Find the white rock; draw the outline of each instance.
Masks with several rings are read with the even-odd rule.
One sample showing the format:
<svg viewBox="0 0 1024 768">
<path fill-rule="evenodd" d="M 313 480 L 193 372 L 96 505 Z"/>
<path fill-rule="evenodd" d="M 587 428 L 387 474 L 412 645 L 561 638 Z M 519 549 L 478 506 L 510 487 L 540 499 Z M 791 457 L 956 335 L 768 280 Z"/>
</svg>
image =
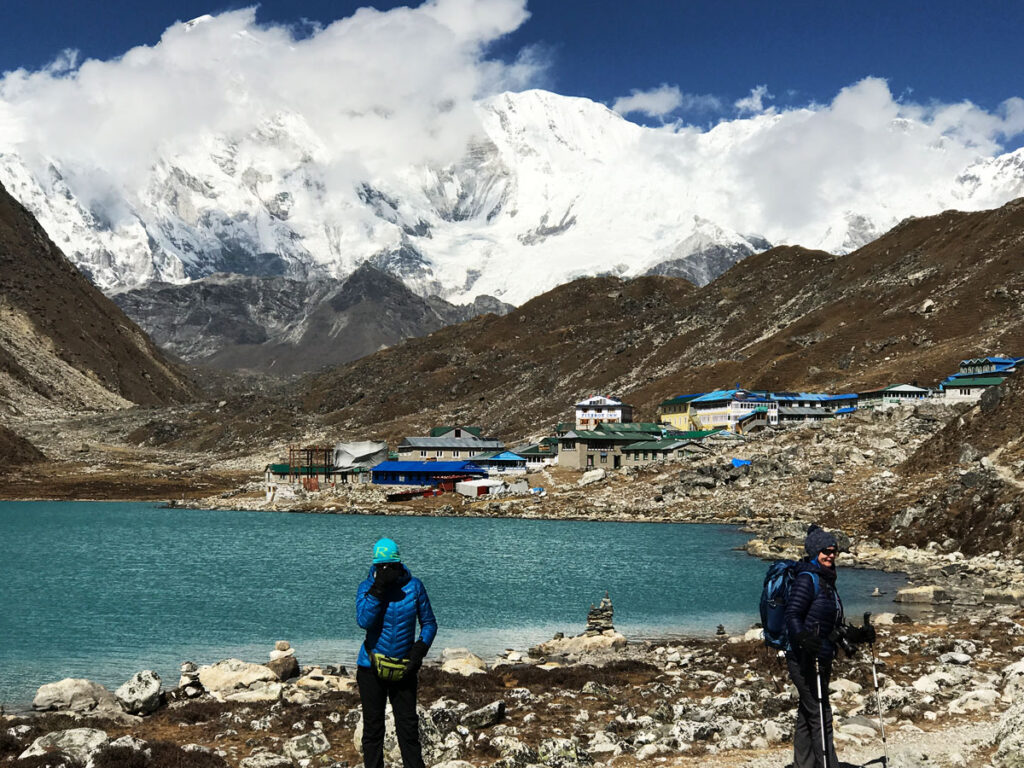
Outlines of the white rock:
<svg viewBox="0 0 1024 768">
<path fill-rule="evenodd" d="M 994 708 L 999 699 L 999 693 L 993 689 L 979 689 L 967 692 L 950 703 L 949 712 L 957 714 L 963 714 L 968 712 L 987 711 Z"/>
<path fill-rule="evenodd" d="M 322 730 L 314 730 L 288 740 L 283 745 L 283 754 L 294 761 L 298 761 L 314 757 L 330 750 L 331 745 Z"/>
<path fill-rule="evenodd" d="M 293 768 L 294 764 L 290 758 L 270 752 L 260 752 L 241 760 L 239 764 L 241 768 Z"/>
<path fill-rule="evenodd" d="M 278 676 L 270 669 L 263 665 L 249 663 L 236 659 L 228 659 L 212 665 L 203 666 L 199 670 L 199 679 L 204 688 L 219 700 L 223 700 L 225 695 L 234 691 L 251 688 L 258 683 L 268 683 L 278 681 Z"/>
<path fill-rule="evenodd" d="M 836 693 L 849 694 L 859 694 L 862 690 L 862 686 L 856 682 L 843 678 L 838 678 L 829 682 L 829 690 Z"/>
<path fill-rule="evenodd" d="M 157 673 L 151 670 L 138 672 L 115 691 L 116 698 L 127 712 L 144 715 L 154 712 L 160 705 L 162 684 L 161 679 Z"/>
<path fill-rule="evenodd" d="M 213 694 L 218 700 L 236 702 L 273 702 L 281 699 L 284 688 L 284 684 L 277 682 L 271 683 L 258 683 L 249 688 Z"/>
<path fill-rule="evenodd" d="M 468 676 L 478 674 L 482 674 L 486 672 L 486 664 L 482 658 L 467 651 L 463 654 L 459 655 L 448 655 L 449 649 L 445 649 L 442 655 L 442 671 L 452 674 L 458 674 L 464 676 Z"/>
<path fill-rule="evenodd" d="M 95 710 L 122 711 L 113 694 L 103 686 L 86 679 L 67 678 L 58 682 L 43 685 L 38 690 L 32 705 L 35 710 L 47 711 L 52 710 L 81 712 Z"/>
<path fill-rule="evenodd" d="M 91 755 L 109 742 L 107 735 L 104 731 L 88 728 L 79 728 L 52 732 L 47 734 L 35 740 L 31 746 L 19 755 L 19 759 L 46 754 L 50 750 L 62 751 L 83 763 L 87 761 Z"/>
</svg>

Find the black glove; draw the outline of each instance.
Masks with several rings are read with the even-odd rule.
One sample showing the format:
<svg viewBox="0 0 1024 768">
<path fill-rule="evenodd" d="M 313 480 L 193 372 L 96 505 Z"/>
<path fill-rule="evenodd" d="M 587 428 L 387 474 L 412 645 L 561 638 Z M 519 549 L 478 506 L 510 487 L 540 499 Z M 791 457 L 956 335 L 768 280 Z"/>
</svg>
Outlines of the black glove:
<svg viewBox="0 0 1024 768">
<path fill-rule="evenodd" d="M 401 575 L 401 569 L 394 567 L 387 567 L 383 568 L 378 566 L 375 570 L 374 582 L 368 591 L 369 594 L 379 600 L 384 600 L 393 585 L 397 583 Z"/>
<path fill-rule="evenodd" d="M 409 659 L 408 672 L 414 674 L 419 670 L 422 665 L 423 660 L 428 650 L 428 645 L 421 640 L 417 640 L 412 647 L 409 653 Z"/>
<path fill-rule="evenodd" d="M 850 643 L 857 644 L 873 644 L 876 640 L 876 632 L 874 627 L 869 624 L 859 626 L 847 625 L 845 633 L 846 637 Z"/>
<path fill-rule="evenodd" d="M 821 650 L 822 642 L 819 636 L 806 630 L 797 634 L 795 639 L 800 648 L 809 656 L 816 658 Z"/>
</svg>

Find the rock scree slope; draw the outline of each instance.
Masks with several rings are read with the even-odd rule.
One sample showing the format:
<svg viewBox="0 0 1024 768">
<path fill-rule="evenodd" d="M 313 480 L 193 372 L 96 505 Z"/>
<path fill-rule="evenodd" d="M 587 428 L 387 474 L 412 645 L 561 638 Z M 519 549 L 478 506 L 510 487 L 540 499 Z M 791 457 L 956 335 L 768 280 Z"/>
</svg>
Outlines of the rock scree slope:
<svg viewBox="0 0 1024 768">
<path fill-rule="evenodd" d="M 31 215 L 0 186 L 0 409 L 12 414 L 51 409 L 107 409 L 137 404 L 154 406 L 193 398 L 195 389 L 183 373 L 168 360 L 130 319 L 97 289 L 64 256 Z"/>
</svg>

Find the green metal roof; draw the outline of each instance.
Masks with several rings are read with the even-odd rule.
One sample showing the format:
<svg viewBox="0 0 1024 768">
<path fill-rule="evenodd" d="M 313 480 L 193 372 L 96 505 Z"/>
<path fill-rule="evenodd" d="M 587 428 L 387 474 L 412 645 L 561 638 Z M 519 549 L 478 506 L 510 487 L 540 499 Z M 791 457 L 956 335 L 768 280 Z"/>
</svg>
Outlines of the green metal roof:
<svg viewBox="0 0 1024 768">
<path fill-rule="evenodd" d="M 966 387 L 987 387 L 996 386 L 1003 383 L 1007 377 L 1003 376 L 995 377 L 966 377 L 944 382 L 943 384 L 946 389 L 952 389 Z"/>
<path fill-rule="evenodd" d="M 308 465 L 292 467 L 286 463 L 281 464 L 271 464 L 267 467 L 275 474 L 289 474 L 293 473 L 301 475 L 305 475 L 322 474 L 327 472 L 338 474 L 346 470 L 340 470 L 333 467 L 326 467 L 323 465 Z"/>
<path fill-rule="evenodd" d="M 717 433 L 723 431 L 722 427 L 717 429 L 676 432 L 669 433 L 668 437 L 678 440 L 699 440 Z"/>
<path fill-rule="evenodd" d="M 574 430 L 577 439 L 597 441 L 612 442 L 630 441 L 634 442 L 650 440 L 650 435 L 642 432 L 607 432 L 583 430 Z"/>
<path fill-rule="evenodd" d="M 661 440 L 644 442 L 629 445 L 622 448 L 622 452 L 661 451 L 669 450 L 680 447 L 688 441 L 678 438 L 669 438 Z"/>
</svg>

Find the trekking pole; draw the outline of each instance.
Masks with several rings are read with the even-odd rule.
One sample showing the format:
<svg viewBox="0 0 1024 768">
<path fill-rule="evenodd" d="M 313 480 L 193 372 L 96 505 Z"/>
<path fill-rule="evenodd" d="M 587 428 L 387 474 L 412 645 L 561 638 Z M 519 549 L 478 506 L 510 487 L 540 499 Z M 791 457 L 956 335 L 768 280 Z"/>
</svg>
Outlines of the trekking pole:
<svg viewBox="0 0 1024 768">
<path fill-rule="evenodd" d="M 869 643 L 871 656 L 873 680 L 881 737 L 883 745 L 883 768 L 888 768 L 889 763 L 887 747 L 887 743 L 880 697 L 880 691 L 877 673 L 877 667 L 874 649 L 874 642 Z M 864 623 L 866 627 L 869 624 L 870 612 L 864 613 Z"/>
<path fill-rule="evenodd" d="M 815 656 L 815 666 L 816 684 L 819 707 L 819 722 L 822 746 L 823 764 L 824 768 L 829 768 L 828 750 L 826 741 L 824 715 L 824 704 L 822 694 L 822 689 L 820 669 L 820 665 L 817 656 Z"/>
</svg>

